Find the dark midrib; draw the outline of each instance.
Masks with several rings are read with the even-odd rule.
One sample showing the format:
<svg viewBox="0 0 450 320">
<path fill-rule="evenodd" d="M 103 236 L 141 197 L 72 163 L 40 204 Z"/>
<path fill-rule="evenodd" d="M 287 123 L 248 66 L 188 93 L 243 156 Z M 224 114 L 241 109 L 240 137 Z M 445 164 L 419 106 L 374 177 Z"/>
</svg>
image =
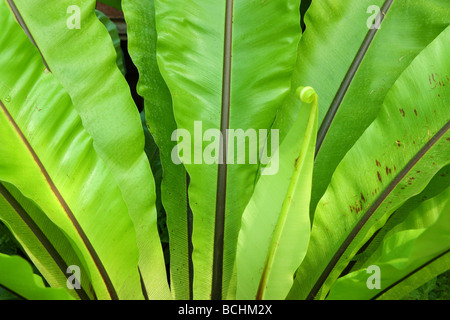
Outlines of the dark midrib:
<svg viewBox="0 0 450 320">
<path fill-rule="evenodd" d="M 227 131 L 229 127 L 231 89 L 231 71 L 232 49 L 233 2 L 233 0 L 227 0 L 226 4 L 224 50 L 222 89 L 221 124 L 221 133 L 223 138 L 220 145 L 217 186 L 215 219 L 214 240 L 213 266 L 211 299 L 216 300 L 222 300 L 223 259 L 225 218 L 226 195 L 227 173 L 228 136 Z"/>
<path fill-rule="evenodd" d="M 192 237 L 193 231 L 193 214 L 190 206 L 189 195 L 190 176 L 186 171 L 186 218 L 187 226 L 188 248 L 188 273 L 189 283 L 188 287 L 189 295 L 189 300 L 193 300 L 193 286 L 194 270 L 192 257 L 193 249 Z"/>
<path fill-rule="evenodd" d="M 30 31 L 23 18 L 13 0 L 7 0 L 8 3 L 19 24 L 27 36 L 33 44 L 36 47 L 40 54 L 45 67 L 50 71 L 50 69 L 42 53 Z"/>
<path fill-rule="evenodd" d="M 118 300 L 118 296 L 106 270 L 97 253 L 88 238 L 81 226 L 49 175 L 36 153 L 11 115 L 1 100 L 0 102 L 0 109 L 4 112 L 9 122 L 10 122 L 32 156 L 34 161 L 38 166 L 46 181 L 69 219 L 77 232 L 79 236 L 89 253 L 106 287 L 111 299 Z"/>
<path fill-rule="evenodd" d="M 362 61 L 366 54 L 378 30 L 379 29 L 370 29 L 356 55 L 335 96 L 319 129 L 317 138 L 315 156 L 317 157 L 318 153 L 338 110 L 360 66 Z M 386 0 L 378 15 L 380 18 L 380 26 L 383 21 L 394 0 Z"/>
<path fill-rule="evenodd" d="M 25 210 L 10 193 L 4 186 L 1 182 L 0 184 L 0 193 L 14 210 L 20 218 L 28 227 L 37 239 L 45 249 L 59 268 L 64 276 L 66 276 L 65 272 L 69 266 L 67 264 L 56 249 L 42 231 L 39 227 L 28 214 Z M 80 289 L 75 289 L 80 299 L 85 300 L 90 300 L 90 299 L 84 289 L 81 286 Z"/>
<path fill-rule="evenodd" d="M 377 299 L 390 290 L 413 275 L 429 265 L 430 264 L 449 253 L 450 253 L 450 249 L 449 249 L 440 254 L 429 261 L 420 266 L 399 280 L 389 286 L 381 291 L 370 300 L 375 300 Z"/>
<path fill-rule="evenodd" d="M 140 268 L 138 267 L 139 276 L 140 276 L 141 289 L 145 300 L 149 300 L 149 298 L 145 285 L 144 281 Z"/>
<path fill-rule="evenodd" d="M 391 182 L 371 206 L 347 237 L 336 252 L 325 269 L 324 270 L 312 289 L 307 298 L 309 300 L 314 299 L 331 272 L 354 239 L 360 231 L 387 197 L 403 179 L 408 173 L 417 163 L 439 140 L 450 128 L 450 120 L 432 137 L 422 149 L 418 152 L 395 178 Z"/>
</svg>

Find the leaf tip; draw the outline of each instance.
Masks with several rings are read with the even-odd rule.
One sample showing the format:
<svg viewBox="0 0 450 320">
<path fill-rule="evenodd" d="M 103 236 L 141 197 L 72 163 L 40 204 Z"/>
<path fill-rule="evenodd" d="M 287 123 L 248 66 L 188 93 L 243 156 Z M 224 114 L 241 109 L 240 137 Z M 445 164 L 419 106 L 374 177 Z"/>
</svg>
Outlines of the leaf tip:
<svg viewBox="0 0 450 320">
<path fill-rule="evenodd" d="M 298 99 L 305 103 L 313 103 L 316 98 L 317 100 L 317 94 L 313 88 L 309 86 L 305 87 L 298 87 L 296 91 L 296 95 Z"/>
</svg>

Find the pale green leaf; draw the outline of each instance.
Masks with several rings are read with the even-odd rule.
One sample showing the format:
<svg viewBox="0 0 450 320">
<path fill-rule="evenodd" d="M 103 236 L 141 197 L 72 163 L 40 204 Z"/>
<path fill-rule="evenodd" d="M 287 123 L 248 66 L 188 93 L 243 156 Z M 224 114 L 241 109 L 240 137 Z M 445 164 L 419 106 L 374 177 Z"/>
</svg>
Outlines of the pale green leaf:
<svg viewBox="0 0 450 320">
<path fill-rule="evenodd" d="M 448 108 L 450 97 L 445 81 L 435 87 L 429 82 L 432 75 L 438 74 L 444 79 L 450 67 L 448 42 L 450 31 L 450 27 L 444 31 L 425 49 L 421 53 L 402 74 L 388 93 L 377 118 L 348 153 L 335 171 L 327 191 L 318 204 L 315 214 L 310 244 L 307 255 L 296 275 L 296 281 L 290 293 L 290 298 L 323 298 L 331 285 L 336 279 L 359 249 L 377 230 L 381 228 L 392 213 L 410 198 L 420 193 L 439 170 L 450 162 L 448 149 L 450 140 L 448 130 L 450 126 Z"/>
<path fill-rule="evenodd" d="M 272 158 L 270 166 L 275 166 L 280 169 L 275 175 L 264 175 L 259 179 L 251 199 L 242 216 L 242 225 L 239 235 L 237 254 L 237 299 L 284 299 L 292 286 L 295 272 L 306 253 L 310 234 L 309 207 L 316 134 L 317 136 L 317 96 L 312 88 L 299 88 L 299 98 L 304 102 L 296 121 L 283 143 Z"/>
<path fill-rule="evenodd" d="M 219 164 L 219 149 L 215 153 L 215 164 L 206 164 L 203 160 L 203 153 L 220 144 L 219 137 L 213 137 L 208 141 L 203 141 L 203 134 L 209 129 L 222 130 L 222 135 L 229 129 L 256 130 L 265 142 L 266 136 L 259 129 L 270 129 L 279 106 L 289 89 L 289 83 L 295 60 L 296 49 L 301 32 L 299 21 L 299 0 L 277 1 L 188 1 L 178 2 L 161 0 L 155 2 L 156 18 L 158 66 L 172 96 L 174 114 L 178 129 L 186 129 L 190 135 L 191 154 L 182 159 L 190 178 L 189 201 L 193 214 L 193 241 L 194 298 L 204 299 L 215 298 L 234 298 L 236 281 L 234 272 L 237 240 L 242 213 L 252 193 L 258 167 L 257 163 L 236 164 L 236 153 L 231 164 L 231 155 L 227 164 Z M 250 149 L 243 139 L 229 142 L 237 150 L 242 147 L 248 154 Z M 257 155 L 265 146 L 259 143 Z M 201 128 L 194 129 L 195 121 Z"/>
<path fill-rule="evenodd" d="M 403 0 L 399 1 L 385 0 L 321 0 L 312 2 L 305 16 L 306 29 L 299 46 L 297 62 L 292 80 L 291 92 L 278 114 L 275 127 L 281 129 L 290 128 L 299 109 L 294 102 L 296 88 L 306 84 L 314 87 L 320 97 L 319 108 L 319 133 L 313 180 L 314 187 L 311 202 L 312 213 L 328 186 L 334 171 L 346 154 L 376 117 L 388 91 L 403 71 L 422 50 L 450 24 L 450 17 L 448 13 L 448 0 Z M 379 8 L 382 21 L 379 29 L 369 29 Z M 280 130 L 280 142 L 287 130 Z M 440 80 L 431 78 L 433 86 Z"/>
<path fill-rule="evenodd" d="M 450 265 L 445 269 L 430 273 L 425 277 L 424 271 L 428 271 L 428 266 L 439 258 L 443 258 L 450 253 L 450 187 L 437 196 L 425 202 L 410 213 L 407 220 L 399 226 L 402 230 L 393 230 L 384 237 L 382 246 L 365 262 L 364 267 L 337 280 L 333 286 L 327 299 L 371 299 L 378 298 L 382 295 L 392 298 L 393 294 L 389 294 L 390 290 L 396 287 L 396 295 L 399 295 L 403 282 L 421 271 L 423 280 L 418 282 L 416 278 L 416 287 L 431 277 L 435 277 L 446 270 L 450 269 Z M 366 282 L 371 282 L 370 275 L 366 271 L 368 267 L 374 265 L 379 268 L 379 288 L 369 288 Z M 421 220 L 429 216 L 436 217 L 435 221 L 428 228 L 420 228 Z M 411 290 L 407 287 L 402 296 L 397 296 L 397 300 Z M 414 224 L 419 228 L 414 228 Z"/>
<path fill-rule="evenodd" d="M 31 267 L 24 259 L 17 256 L 11 256 L 0 254 L 0 285 L 19 297 L 29 300 L 71 300 L 73 299 L 65 289 L 46 288 L 41 278 L 33 273 Z"/>
<path fill-rule="evenodd" d="M 142 298 L 142 290 L 137 266 L 139 257 L 139 252 L 136 245 L 136 234 L 120 189 L 112 173 L 95 151 L 91 137 L 84 128 L 69 96 L 51 73 L 44 67 L 39 53 L 26 36 L 14 19 L 6 4 L 2 0 L 0 7 L 2 30 L 7 30 L 0 35 L 0 45 L 3 49 L 0 61 L 2 72 L 0 76 L 0 155 L 0 180 L 13 184 L 23 196 L 33 200 L 54 224 L 64 232 L 82 261 L 86 264 L 85 268 L 96 294 L 99 299 L 118 298 Z"/>
<path fill-rule="evenodd" d="M 187 175 L 183 165 L 175 165 L 171 157 L 172 149 L 176 146 L 176 142 L 171 139 L 173 131 L 177 128 L 172 109 L 172 99 L 169 91 L 159 71 L 156 58 L 156 37 L 154 1 L 132 0 L 126 0 L 123 4 L 125 18 L 127 23 L 127 28 L 129 52 L 139 71 L 138 93 L 145 98 L 146 121 L 149 129 L 159 148 L 159 152 L 163 169 L 163 179 L 161 184 L 162 200 L 167 216 L 167 224 L 170 240 L 170 255 L 171 291 L 173 296 L 178 299 L 189 299 L 191 283 L 190 275 L 192 271 L 189 260 L 189 241 L 187 191 Z"/>
<path fill-rule="evenodd" d="M 163 255 L 157 231 L 157 219 L 155 203 L 156 198 L 154 181 L 149 163 L 144 151 L 145 140 L 138 110 L 133 101 L 128 84 L 116 65 L 116 54 L 110 37 L 106 29 L 97 18 L 95 14 L 95 1 L 73 0 L 41 1 L 7 0 L 10 4 L 14 2 L 24 22 L 51 71 L 68 92 L 87 132 L 92 136 L 94 148 L 110 170 L 118 184 L 136 229 L 138 247 L 140 252 L 139 268 L 150 298 L 169 298 L 170 294 L 167 282 Z M 76 24 L 78 17 L 80 21 L 79 28 Z"/>
</svg>

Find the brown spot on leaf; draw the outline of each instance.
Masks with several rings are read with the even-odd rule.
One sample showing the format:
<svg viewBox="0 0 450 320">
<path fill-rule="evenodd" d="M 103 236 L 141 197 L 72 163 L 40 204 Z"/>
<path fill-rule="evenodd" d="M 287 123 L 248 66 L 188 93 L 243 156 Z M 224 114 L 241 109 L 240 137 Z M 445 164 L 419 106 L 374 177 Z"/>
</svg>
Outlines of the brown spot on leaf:
<svg viewBox="0 0 450 320">
<path fill-rule="evenodd" d="M 295 169 L 296 168 L 300 157 L 299 155 L 295 160 L 294 165 Z"/>
<path fill-rule="evenodd" d="M 382 181 L 381 175 L 379 171 L 377 171 L 377 172 L 378 179 L 381 183 Z"/>
<path fill-rule="evenodd" d="M 376 165 L 379 167 L 381 167 L 381 163 L 377 160 L 376 161 Z"/>
<path fill-rule="evenodd" d="M 416 116 L 418 115 L 417 111 L 418 110 L 414 109 L 414 112 Z"/>
<path fill-rule="evenodd" d="M 366 200 L 363 194 L 364 193 L 361 193 L 361 197 L 362 201 L 366 202 Z"/>
</svg>

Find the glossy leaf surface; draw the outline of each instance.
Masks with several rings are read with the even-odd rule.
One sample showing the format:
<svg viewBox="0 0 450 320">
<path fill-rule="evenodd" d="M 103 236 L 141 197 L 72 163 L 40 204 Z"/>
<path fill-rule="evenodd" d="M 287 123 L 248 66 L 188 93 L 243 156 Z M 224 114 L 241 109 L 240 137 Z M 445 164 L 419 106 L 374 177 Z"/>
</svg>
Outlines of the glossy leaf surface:
<svg viewBox="0 0 450 320">
<path fill-rule="evenodd" d="M 445 85 L 430 87 L 430 76 L 449 69 L 447 40 L 449 36 L 450 28 L 447 28 L 417 57 L 398 79 L 386 97 L 379 115 L 339 165 L 325 194 L 317 206 L 308 253 L 296 276 L 297 280 L 292 289 L 290 297 L 305 298 L 323 298 L 328 291 L 329 286 L 343 270 L 350 259 L 375 231 L 384 225 L 389 216 L 408 199 L 421 192 L 438 171 L 449 163 L 448 144 L 450 140 L 448 130 L 450 126 L 448 108 L 450 97 Z"/>
</svg>

